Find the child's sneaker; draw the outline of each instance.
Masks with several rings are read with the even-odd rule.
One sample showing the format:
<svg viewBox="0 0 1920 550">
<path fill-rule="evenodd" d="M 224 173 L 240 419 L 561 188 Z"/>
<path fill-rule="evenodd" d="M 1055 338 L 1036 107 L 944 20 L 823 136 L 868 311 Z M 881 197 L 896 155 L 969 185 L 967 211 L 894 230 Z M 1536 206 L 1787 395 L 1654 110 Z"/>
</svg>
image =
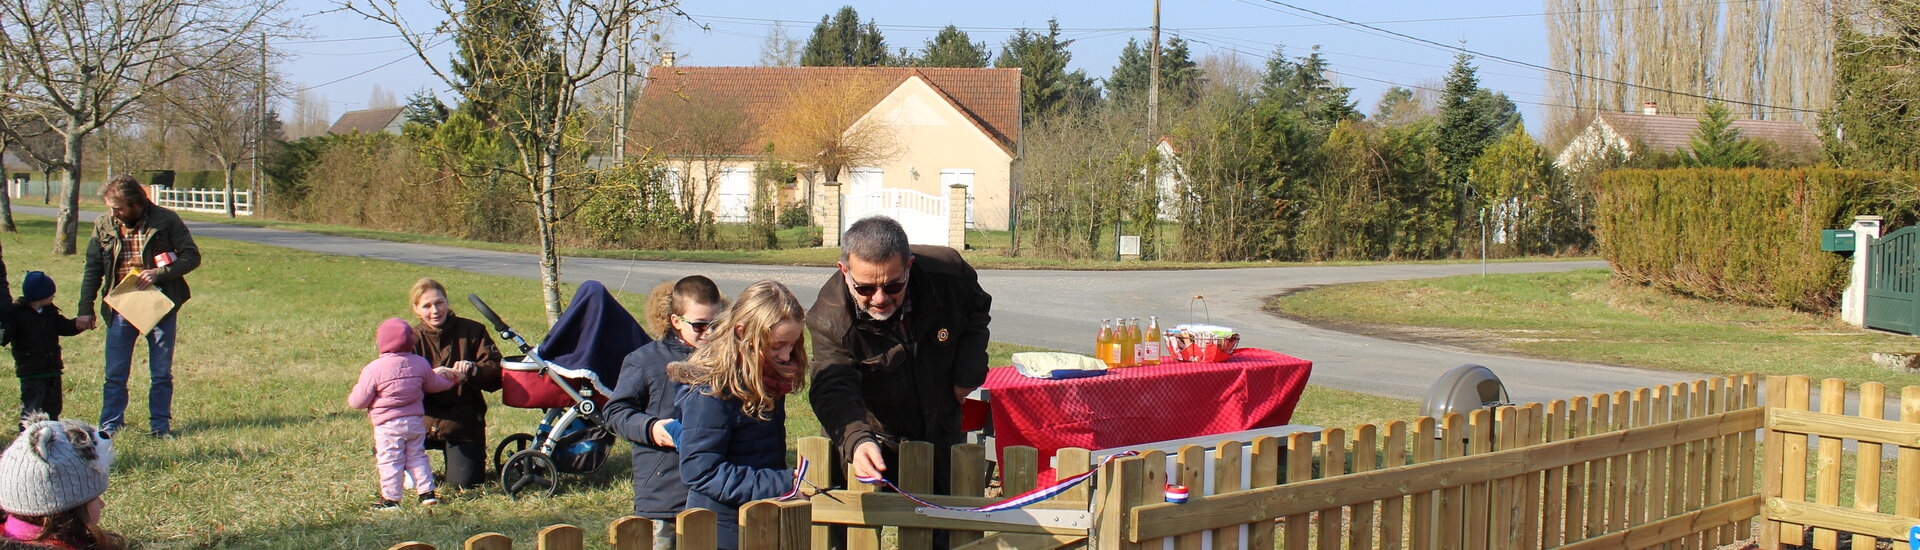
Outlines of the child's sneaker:
<svg viewBox="0 0 1920 550">
<path fill-rule="evenodd" d="M 397 511 L 399 508 L 399 502 L 383 498 L 379 498 L 376 503 L 370 506 L 370 510 L 378 512 L 383 511 Z"/>
<path fill-rule="evenodd" d="M 424 493 L 419 493 L 420 504 L 424 506 L 429 506 L 438 505 L 442 502 L 437 497 L 435 491 L 429 491 Z"/>
</svg>

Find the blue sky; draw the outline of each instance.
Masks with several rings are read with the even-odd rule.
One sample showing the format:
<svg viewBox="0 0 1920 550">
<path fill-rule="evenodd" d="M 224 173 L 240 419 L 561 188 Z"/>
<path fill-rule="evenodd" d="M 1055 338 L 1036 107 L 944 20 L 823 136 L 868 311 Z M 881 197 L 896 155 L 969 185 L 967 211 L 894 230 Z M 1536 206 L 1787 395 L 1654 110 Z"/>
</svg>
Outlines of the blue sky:
<svg viewBox="0 0 1920 550">
<path fill-rule="evenodd" d="M 754 65 L 773 23 L 782 20 L 789 36 L 803 41 L 821 17 L 849 4 L 880 26 L 890 46 L 917 49 L 941 27 L 952 23 L 968 30 L 974 42 L 987 42 L 995 51 L 1016 27 L 1044 29 L 1048 19 L 1056 16 L 1072 43 L 1073 66 L 1095 77 L 1107 76 L 1129 37 L 1146 42 L 1154 4 L 1150 0 L 1053 2 L 994 0 L 959 2 L 784 1 L 780 2 L 714 0 L 682 3 L 693 21 L 679 20 L 666 35 L 682 65 Z M 1326 21 L 1265 0 L 1166 0 L 1161 9 L 1163 32 L 1190 40 L 1196 58 L 1215 52 L 1233 52 L 1259 67 L 1278 45 L 1291 57 L 1305 55 L 1311 46 L 1320 45 L 1342 84 L 1353 87 L 1362 110 L 1368 112 L 1391 83 L 1410 86 L 1439 82 L 1454 54 L 1426 44 Z M 375 85 L 404 97 L 417 89 L 445 89 L 385 26 L 338 10 L 331 0 L 297 0 L 291 3 L 292 14 L 306 25 L 308 36 L 280 46 L 294 56 L 280 69 L 295 88 L 308 88 L 330 100 L 332 116 L 365 106 Z M 1285 0 L 1295 6 L 1445 44 L 1464 43 L 1467 48 L 1521 61 L 1547 65 L 1543 4 L 1538 2 L 1373 0 L 1362 2 Z M 1519 104 L 1531 131 L 1537 133 L 1544 81 L 1541 71 L 1483 58 L 1476 60 L 1484 86 L 1506 93 Z M 430 28 L 435 13 L 420 6 L 413 15 L 423 28 Z M 451 45 L 433 50 L 440 59 L 452 53 Z"/>
</svg>

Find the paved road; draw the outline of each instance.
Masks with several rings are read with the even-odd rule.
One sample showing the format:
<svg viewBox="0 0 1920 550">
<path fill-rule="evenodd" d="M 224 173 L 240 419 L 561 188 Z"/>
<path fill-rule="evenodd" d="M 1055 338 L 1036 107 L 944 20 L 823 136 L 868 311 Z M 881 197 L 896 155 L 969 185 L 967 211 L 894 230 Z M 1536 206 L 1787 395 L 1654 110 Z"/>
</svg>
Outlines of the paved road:
<svg viewBox="0 0 1920 550">
<path fill-rule="evenodd" d="M 1287 267 L 1184 271 L 1129 271 L 1125 272 L 982 270 L 982 284 L 995 298 L 992 328 L 994 340 L 1069 351 L 1090 351 L 1100 317 L 1159 315 L 1164 323 L 1186 322 L 1192 295 L 1205 295 L 1213 323 L 1235 326 L 1241 332 L 1244 345 L 1271 349 L 1314 361 L 1314 384 L 1418 401 L 1442 372 L 1462 363 L 1484 364 L 1501 376 L 1516 402 L 1540 401 L 1698 379 L 1693 374 L 1493 355 L 1439 346 L 1391 341 L 1312 327 L 1260 311 L 1266 298 L 1293 288 L 1355 282 L 1425 278 L 1480 273 L 1479 264 L 1422 265 Z M 189 225 L 197 237 L 237 240 L 318 252 L 379 259 L 533 279 L 538 277 L 534 255 L 419 244 L 399 243 L 193 221 Z M 566 281 L 598 280 L 612 288 L 642 293 L 659 281 L 697 273 L 713 277 L 729 295 L 762 278 L 782 281 L 804 297 L 811 296 L 832 270 L 827 268 L 564 258 L 561 271 Z M 1542 272 L 1604 267 L 1602 262 L 1493 263 L 1486 268 L 1491 273 Z M 15 206 L 18 213 L 53 216 L 53 209 Z M 532 287 L 523 299 L 538 300 Z"/>
</svg>

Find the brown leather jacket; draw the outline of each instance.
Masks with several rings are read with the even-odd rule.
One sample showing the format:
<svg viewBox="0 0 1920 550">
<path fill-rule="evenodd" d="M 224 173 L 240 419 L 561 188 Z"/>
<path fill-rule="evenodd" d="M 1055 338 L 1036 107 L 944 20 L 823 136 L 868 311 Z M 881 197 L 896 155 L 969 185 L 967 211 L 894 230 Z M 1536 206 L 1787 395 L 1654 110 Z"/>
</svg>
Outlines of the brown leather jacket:
<svg viewBox="0 0 1920 550">
<path fill-rule="evenodd" d="M 477 372 L 464 382 L 447 391 L 427 394 L 423 401 L 428 438 L 453 442 L 484 441 L 487 403 L 483 393 L 501 390 L 501 353 L 497 348 L 490 333 L 481 323 L 450 315 L 444 326 L 436 331 L 422 324 L 415 324 L 415 353 L 425 357 L 434 367 L 452 367 L 456 361 L 474 361 Z"/>
<path fill-rule="evenodd" d="M 954 394 L 954 387 L 975 388 L 984 382 L 987 369 L 991 296 L 979 285 L 976 271 L 950 247 L 912 246 L 915 261 L 910 271 L 905 308 L 890 321 L 875 321 L 857 313 L 854 300 L 839 271 L 834 273 L 822 288 L 806 319 L 813 338 L 810 401 L 825 431 L 846 460 L 853 446 L 868 437 L 890 447 L 897 438 L 926 441 L 943 448 L 962 441 L 959 404 Z M 947 451 L 936 449 L 937 457 Z"/>
</svg>

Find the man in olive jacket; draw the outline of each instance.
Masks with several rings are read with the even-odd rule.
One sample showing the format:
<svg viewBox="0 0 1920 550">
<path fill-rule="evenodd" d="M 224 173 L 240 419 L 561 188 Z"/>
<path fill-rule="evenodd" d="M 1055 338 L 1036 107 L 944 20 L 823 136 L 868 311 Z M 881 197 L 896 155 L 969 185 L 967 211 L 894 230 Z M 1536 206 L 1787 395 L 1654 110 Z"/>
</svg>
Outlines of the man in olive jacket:
<svg viewBox="0 0 1920 550">
<path fill-rule="evenodd" d="M 202 256 L 186 226 L 176 213 L 152 203 L 141 186 L 128 175 L 115 176 L 102 189 L 102 198 L 111 213 L 99 216 L 89 239 L 75 324 L 82 329 L 91 329 L 98 323 L 105 323 L 105 380 L 99 424 L 104 432 L 117 432 L 125 423 L 124 414 L 128 399 L 127 385 L 135 341 L 141 338 L 140 331 L 103 302 L 98 311 L 103 320 L 95 321 L 95 302 L 135 270 L 138 288 L 157 287 L 174 303 L 174 308 L 144 336 L 149 348 L 150 385 L 148 404 L 151 435 L 171 438 L 172 366 L 176 336 L 176 319 L 179 308 L 192 296 L 184 276 L 199 266 Z"/>
<path fill-rule="evenodd" d="M 978 283 L 977 272 L 950 247 L 909 246 L 904 230 L 893 219 L 877 216 L 859 220 L 844 234 L 839 270 L 824 284 L 806 318 L 814 341 L 810 401 L 830 440 L 858 475 L 898 479 L 898 443 L 903 440 L 927 441 L 934 445 L 936 489 L 944 493 L 949 488 L 950 446 L 963 442 L 960 405 L 965 395 L 985 382 L 991 299 Z"/>
</svg>

